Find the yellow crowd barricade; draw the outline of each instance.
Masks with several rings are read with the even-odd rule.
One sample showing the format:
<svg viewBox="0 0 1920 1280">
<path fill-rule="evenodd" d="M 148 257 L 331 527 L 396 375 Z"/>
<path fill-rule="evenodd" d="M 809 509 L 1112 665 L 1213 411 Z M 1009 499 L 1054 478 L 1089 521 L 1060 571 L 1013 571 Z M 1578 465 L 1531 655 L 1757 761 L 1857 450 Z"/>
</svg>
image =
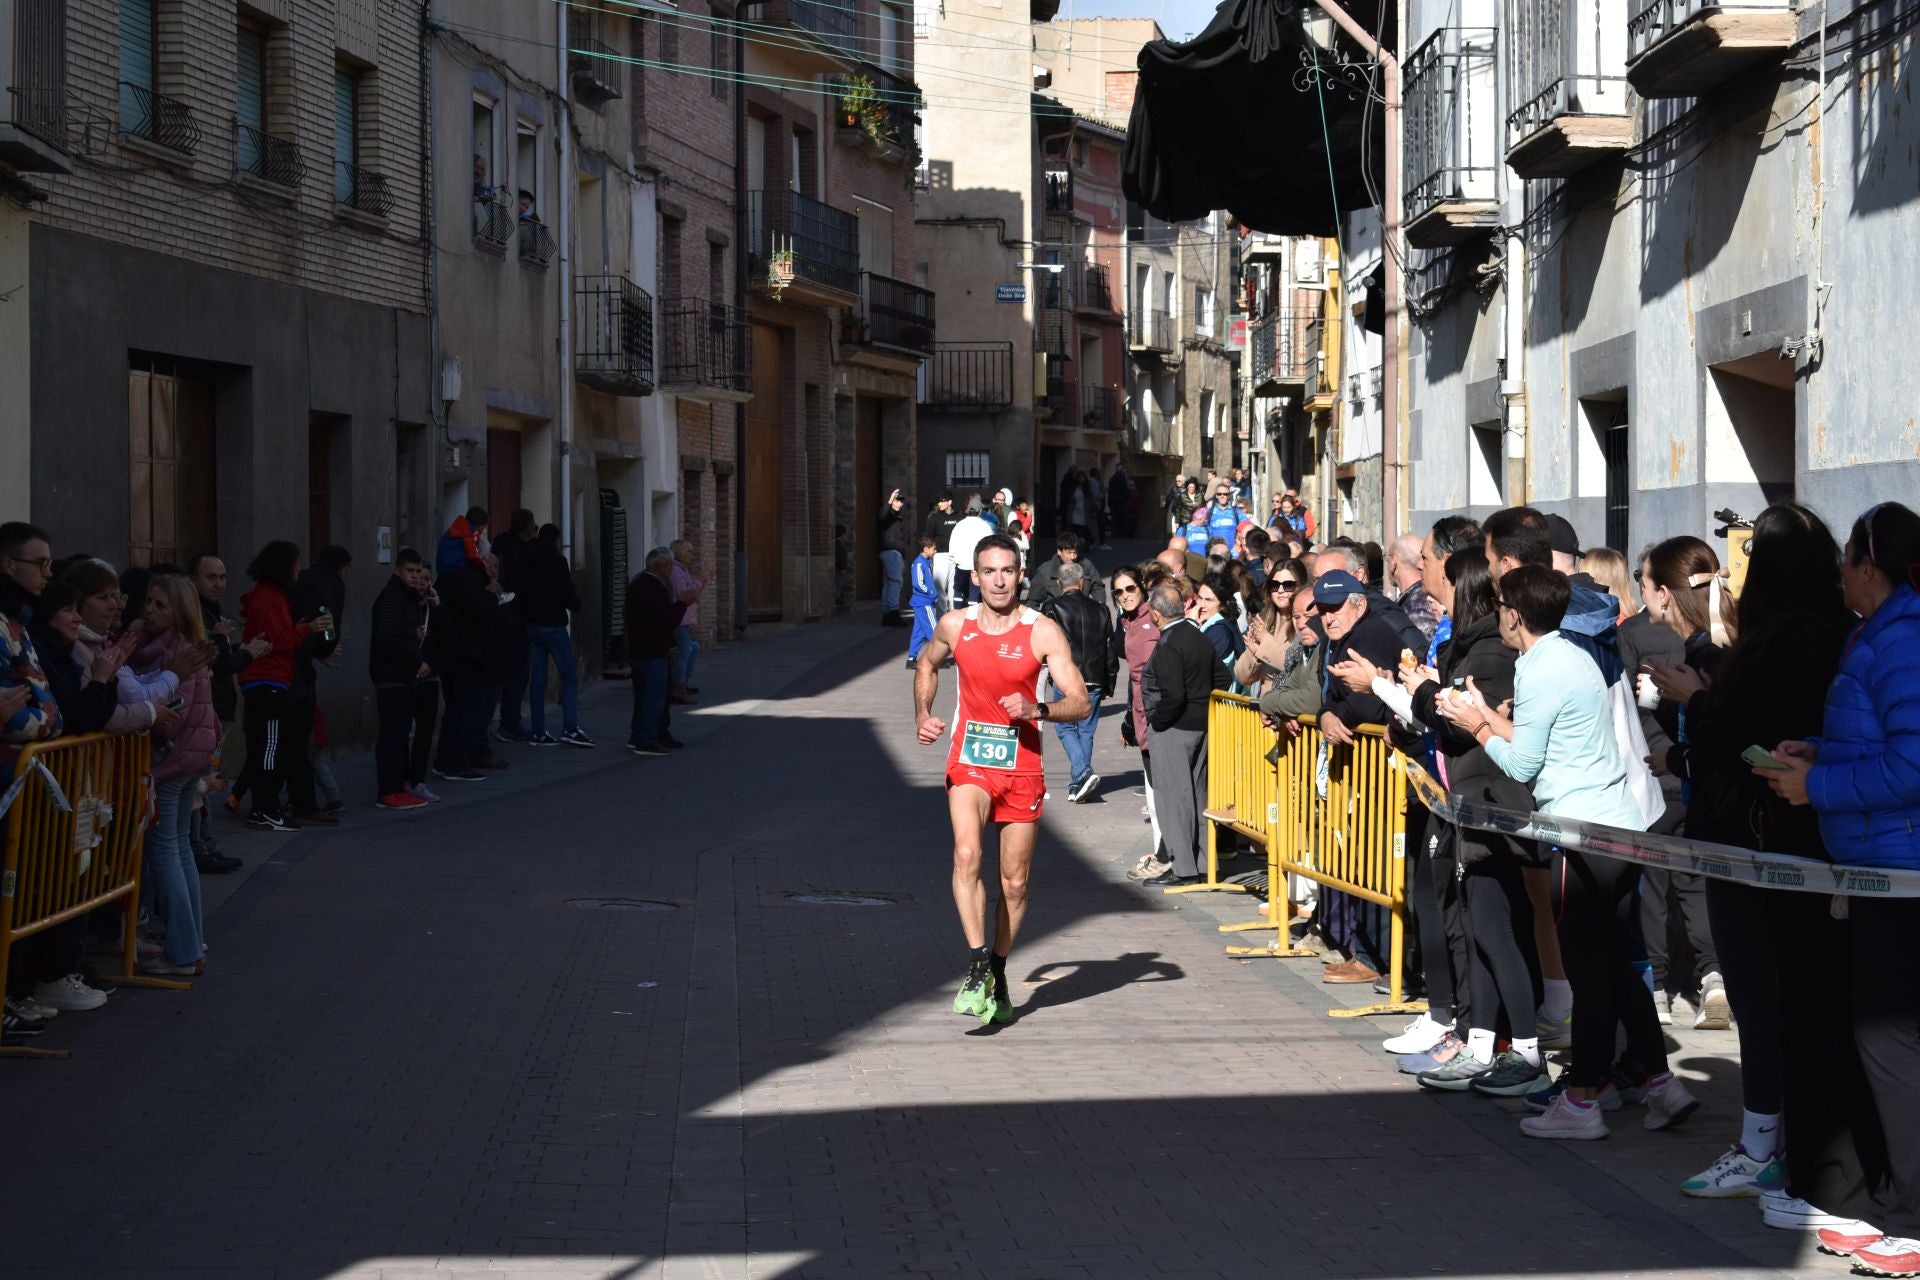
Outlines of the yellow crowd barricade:
<svg viewBox="0 0 1920 1280">
<path fill-rule="evenodd" d="M 185 990 L 189 984 L 136 974 L 138 901 L 150 794 L 148 738 L 90 733 L 27 746 L 15 762 L 12 802 L 4 817 L 4 860 L 0 862 L 0 989 L 5 989 L 14 943 L 105 905 L 124 901 L 127 910 L 118 983 Z M 0 1056 L 65 1058 L 66 1052 L 0 1045 Z"/>
<path fill-rule="evenodd" d="M 1218 834 L 1222 825 L 1266 844 L 1274 814 L 1270 807 L 1271 778 L 1262 781 L 1261 770 L 1272 771 L 1264 757 L 1271 734 L 1262 726 L 1259 712 L 1250 698 L 1217 692 L 1209 703 L 1207 731 L 1208 783 L 1203 812 L 1206 828 L 1206 862 L 1204 882 L 1195 885 L 1167 887 L 1165 894 L 1200 892 L 1251 892 L 1246 885 L 1219 880 Z"/>
<path fill-rule="evenodd" d="M 1389 999 L 1384 1003 L 1328 1011 L 1335 1017 L 1423 1011 L 1425 1003 L 1404 999 L 1407 929 L 1405 820 L 1408 784 L 1404 762 L 1379 726 L 1359 726 L 1351 746 L 1327 743 L 1314 716 L 1301 716 L 1298 736 L 1266 728 L 1252 700 L 1216 692 L 1209 715 L 1210 826 L 1225 825 L 1264 843 L 1268 866 L 1268 919 L 1220 926 L 1222 933 L 1273 929 L 1275 939 L 1265 947 L 1228 946 L 1227 954 L 1251 957 L 1298 957 L 1318 954 L 1293 945 L 1289 931 L 1287 877 L 1293 874 L 1383 908 L 1389 915 L 1388 964 Z M 1277 763 L 1269 760 L 1278 742 Z"/>
</svg>

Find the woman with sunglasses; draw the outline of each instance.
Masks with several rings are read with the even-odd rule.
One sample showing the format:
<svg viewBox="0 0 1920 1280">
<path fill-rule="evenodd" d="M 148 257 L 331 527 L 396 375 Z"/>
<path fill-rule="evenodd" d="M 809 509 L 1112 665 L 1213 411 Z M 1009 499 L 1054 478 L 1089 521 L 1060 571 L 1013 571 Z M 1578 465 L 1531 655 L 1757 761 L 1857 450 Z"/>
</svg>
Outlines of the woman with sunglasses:
<svg viewBox="0 0 1920 1280">
<path fill-rule="evenodd" d="M 1163 848 L 1152 787 L 1142 676 L 1159 640 L 1159 630 L 1146 606 L 1147 579 L 1141 570 L 1125 566 L 1111 574 L 1110 586 L 1118 613 L 1113 647 L 1122 654 L 1128 670 L 1129 700 L 1125 714 L 1120 717 L 1123 743 L 1140 751 L 1152 847 L 1128 872 L 1131 879 L 1144 880 L 1160 876 L 1172 866 Z"/>
<path fill-rule="evenodd" d="M 1899 503 L 1880 503 L 1853 524 L 1840 567 L 1845 604 L 1863 619 L 1845 643 L 1838 674 L 1828 690 L 1820 739 L 1783 741 L 1770 753 L 1776 768 L 1755 768 L 1775 793 L 1794 805 L 1812 804 L 1828 851 L 1841 863 L 1920 871 L 1920 672 L 1912 657 L 1920 648 L 1920 516 Z M 1888 1276 L 1920 1275 L 1920 1110 L 1912 1084 L 1920 1075 L 1920 992 L 1912 978 L 1913 939 L 1920 933 L 1920 898 L 1848 896 L 1853 1035 L 1879 1115 L 1890 1177 L 1870 1228 L 1864 1221 L 1818 1229 L 1822 1251 L 1853 1257 L 1856 1271 Z"/>
<path fill-rule="evenodd" d="M 1306 577 L 1303 567 L 1292 561 L 1281 561 L 1275 565 L 1270 576 L 1257 593 L 1262 602 L 1257 612 L 1249 609 L 1245 637 L 1246 647 L 1235 664 L 1233 674 L 1236 685 L 1253 691 L 1253 697 L 1266 692 L 1285 669 L 1289 651 L 1295 640 L 1291 606 L 1294 594 Z"/>
</svg>

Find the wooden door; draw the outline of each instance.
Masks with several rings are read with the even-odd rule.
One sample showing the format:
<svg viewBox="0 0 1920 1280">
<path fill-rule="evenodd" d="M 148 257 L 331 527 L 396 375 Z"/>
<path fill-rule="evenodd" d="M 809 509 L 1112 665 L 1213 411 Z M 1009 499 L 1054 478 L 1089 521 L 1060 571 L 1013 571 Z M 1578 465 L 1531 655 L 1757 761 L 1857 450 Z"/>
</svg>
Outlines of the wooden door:
<svg viewBox="0 0 1920 1280">
<path fill-rule="evenodd" d="M 881 508 L 883 478 L 880 473 L 881 402 L 871 397 L 860 397 L 855 402 L 854 477 L 853 503 L 856 595 L 861 599 L 878 599 L 881 587 L 877 523 Z M 906 558 L 919 554 L 910 535 Z M 903 517 L 911 527 L 911 510 L 903 510 Z M 910 527 L 909 534 L 918 532 Z"/>
<path fill-rule="evenodd" d="M 139 566 L 168 563 L 184 565 L 195 553 L 216 547 L 216 458 L 212 382 L 180 373 L 172 364 L 158 361 L 136 361 L 129 371 L 129 469 L 130 509 L 128 563 Z"/>
<path fill-rule="evenodd" d="M 753 363 L 755 395 L 748 405 L 746 452 L 746 540 L 749 620 L 778 620 L 783 614 L 784 553 L 782 483 L 784 472 L 783 441 L 785 412 L 784 397 L 785 381 L 780 330 L 757 324 L 753 326 Z"/>
<path fill-rule="evenodd" d="M 522 506 L 522 463 L 521 432 L 508 428 L 489 426 L 487 433 L 487 447 L 489 538 L 495 541 L 507 527 L 512 513 Z"/>
</svg>

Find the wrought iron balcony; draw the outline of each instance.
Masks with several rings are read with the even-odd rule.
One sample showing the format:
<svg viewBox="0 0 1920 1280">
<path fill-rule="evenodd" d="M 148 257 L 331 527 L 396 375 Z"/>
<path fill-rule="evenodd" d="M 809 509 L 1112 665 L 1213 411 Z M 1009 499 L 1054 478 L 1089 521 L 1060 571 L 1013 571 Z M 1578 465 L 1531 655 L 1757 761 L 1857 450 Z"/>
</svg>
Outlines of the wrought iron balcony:
<svg viewBox="0 0 1920 1280">
<path fill-rule="evenodd" d="M 574 292 L 574 369 L 578 382 L 612 395 L 635 396 L 650 393 L 654 384 L 653 300 L 649 293 L 621 275 L 576 277 Z"/>
<path fill-rule="evenodd" d="M 853 215 L 797 193 L 781 190 L 748 192 L 750 264 L 757 287 L 770 287 L 769 280 L 777 275 L 787 282 L 781 288 L 813 285 L 853 296 L 859 288 L 858 220 Z"/>
<path fill-rule="evenodd" d="M 872 148 L 891 157 L 904 160 L 913 147 L 915 119 L 924 108 L 924 98 L 915 82 L 866 63 L 852 74 L 833 79 L 838 140 Z"/>
<path fill-rule="evenodd" d="M 1118 393 L 1114 387 L 1083 385 L 1079 388 L 1080 410 L 1080 420 L 1085 429 L 1095 431 L 1118 431 L 1121 427 Z"/>
<path fill-rule="evenodd" d="M 396 202 L 386 176 L 376 171 L 362 168 L 344 161 L 337 161 L 336 165 L 335 200 L 338 205 L 372 217 L 384 218 L 392 212 Z"/>
<path fill-rule="evenodd" d="M 1080 265 L 1077 304 L 1083 309 L 1112 314 L 1118 313 L 1111 287 L 1108 266 L 1096 263 L 1084 263 Z"/>
<path fill-rule="evenodd" d="M 892 278 L 871 273 L 862 273 L 861 284 L 862 303 L 859 314 L 861 325 L 860 342 L 923 355 L 932 351 L 935 325 L 934 294 L 930 291 Z"/>
<path fill-rule="evenodd" d="M 155 93 L 141 86 L 124 81 L 119 83 L 120 101 L 120 125 L 123 133 L 185 155 L 191 155 L 197 147 L 201 134 L 189 106 L 182 101 Z"/>
<path fill-rule="evenodd" d="M 7 92 L 0 100 L 0 161 L 21 172 L 70 173 L 69 155 L 65 28 L 67 0 L 14 0 L 11 36 L 13 62 L 4 80 Z"/>
<path fill-rule="evenodd" d="M 919 399 L 921 409 L 931 410 L 992 412 L 1009 408 L 1013 405 L 1013 344 L 1009 342 L 935 342 L 928 360 L 922 365 Z"/>
<path fill-rule="evenodd" d="M 516 219 L 512 208 L 503 199 L 477 199 L 473 205 L 474 239 L 476 246 L 489 252 L 503 254 L 516 235 Z"/>
<path fill-rule="evenodd" d="M 1050 413 L 1051 425 L 1056 427 L 1075 428 L 1080 425 L 1078 387 L 1062 375 L 1047 378 L 1041 406 Z"/>
<path fill-rule="evenodd" d="M 593 33 L 571 40 L 568 59 L 569 82 L 573 98 L 590 109 L 597 109 L 609 101 L 620 98 L 619 69 L 623 64 L 614 50 Z"/>
<path fill-rule="evenodd" d="M 285 188 L 297 188 L 306 174 L 298 144 L 243 124 L 236 124 L 236 171 Z"/>
<path fill-rule="evenodd" d="M 748 11 L 749 15 L 769 25 L 789 28 L 836 58 L 852 61 L 861 58 L 858 8 L 841 0 L 768 0 Z"/>
<path fill-rule="evenodd" d="M 1046 213 L 1072 214 L 1074 207 L 1074 186 L 1073 175 L 1070 169 L 1061 168 L 1047 170 L 1044 175 L 1043 188 L 1043 208 Z"/>
<path fill-rule="evenodd" d="M 1780 60 L 1795 43 L 1797 20 L 1792 0 L 1746 0 L 1729 6 L 1709 0 L 1655 0 L 1629 20 L 1626 77 L 1642 98 L 1697 97 L 1753 67 Z"/>
<path fill-rule="evenodd" d="M 1497 193 L 1496 65 L 1494 28 L 1448 28 L 1438 30 L 1409 57 L 1404 71 L 1405 171 L 1407 186 L 1404 202 L 1407 239 L 1417 248 L 1465 243 L 1499 224 Z"/>
<path fill-rule="evenodd" d="M 523 265 L 543 271 L 549 266 L 557 251 L 556 242 L 545 224 L 534 218 L 521 218 L 518 224 L 519 258 Z"/>
<path fill-rule="evenodd" d="M 1128 316 L 1128 334 L 1129 346 L 1136 351 L 1159 353 L 1169 353 L 1174 349 L 1173 326 L 1169 314 L 1164 310 L 1143 310 L 1137 309 Z"/>
<path fill-rule="evenodd" d="M 743 314 L 729 305 L 698 299 L 670 298 L 661 301 L 661 384 L 685 394 L 706 391 L 743 394 L 751 391 L 749 327 Z"/>
<path fill-rule="evenodd" d="M 1063 273 L 1049 273 L 1041 286 L 1041 307 L 1039 315 L 1039 350 L 1047 355 L 1063 359 L 1070 353 L 1074 328 L 1072 313 L 1073 292 Z"/>
<path fill-rule="evenodd" d="M 1509 75 L 1520 104 L 1507 121 L 1507 162 L 1521 178 L 1569 177 L 1606 155 L 1626 149 L 1632 141 L 1632 123 L 1627 111 L 1625 75 L 1626 32 L 1612 20 L 1612 0 L 1511 0 L 1508 19 Z"/>
<path fill-rule="evenodd" d="M 1275 312 L 1255 322 L 1250 331 L 1249 341 L 1252 391 L 1256 395 L 1277 395 L 1287 386 L 1305 386 L 1321 362 L 1323 347 L 1323 322 L 1319 313 L 1311 310 L 1288 310 Z"/>
</svg>

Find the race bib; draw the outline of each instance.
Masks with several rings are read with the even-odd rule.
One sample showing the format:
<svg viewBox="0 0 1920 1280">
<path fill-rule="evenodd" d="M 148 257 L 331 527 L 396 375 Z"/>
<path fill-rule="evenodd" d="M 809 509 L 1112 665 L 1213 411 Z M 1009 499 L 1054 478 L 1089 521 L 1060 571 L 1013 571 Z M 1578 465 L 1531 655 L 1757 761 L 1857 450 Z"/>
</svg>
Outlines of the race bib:
<svg viewBox="0 0 1920 1280">
<path fill-rule="evenodd" d="M 1016 768 L 1019 750 L 1018 732 L 1015 726 L 969 721 L 965 722 L 960 755 L 961 763 L 979 768 L 1011 771 Z"/>
</svg>

